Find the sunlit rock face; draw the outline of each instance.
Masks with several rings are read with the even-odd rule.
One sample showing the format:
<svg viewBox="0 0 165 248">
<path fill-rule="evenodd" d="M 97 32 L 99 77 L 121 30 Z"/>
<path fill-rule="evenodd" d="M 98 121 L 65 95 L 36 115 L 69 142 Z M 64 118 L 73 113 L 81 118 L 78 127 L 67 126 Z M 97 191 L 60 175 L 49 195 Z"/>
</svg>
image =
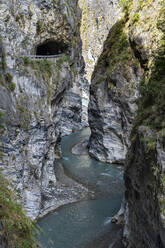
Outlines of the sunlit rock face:
<svg viewBox="0 0 165 248">
<path fill-rule="evenodd" d="M 125 158 L 128 146 L 129 146 L 129 136 L 135 112 L 137 107 L 135 102 L 138 96 L 138 85 L 142 77 L 143 71 L 139 63 L 129 42 L 123 20 L 124 19 L 116 20 L 116 22 L 110 30 L 107 38 L 104 44 L 103 51 L 98 61 L 92 76 L 90 91 L 89 114 L 89 124 L 91 128 L 91 135 L 89 143 L 89 151 L 91 155 L 100 160 L 111 163 L 124 163 Z"/>
<path fill-rule="evenodd" d="M 118 24 L 123 17 L 123 14 L 121 6 L 118 1 L 83 1 L 79 0 L 79 4 L 82 10 L 81 34 L 82 40 L 82 51 L 86 66 L 87 78 L 89 82 L 91 81 L 89 108 L 89 122 L 92 132 L 89 144 L 89 151 L 91 155 L 100 160 L 112 163 L 115 162 L 123 164 L 129 142 L 128 137 L 131 129 L 131 125 L 136 107 L 134 102 L 138 95 L 137 86 L 142 74 L 141 69 L 137 64 L 137 71 L 134 65 L 137 62 L 133 61 L 135 57 L 131 56 L 130 60 L 132 64 L 132 69 L 125 66 L 122 70 L 122 62 L 113 70 L 108 72 L 107 68 L 110 58 L 116 56 L 115 52 L 118 53 L 120 51 L 110 52 L 108 45 L 111 39 L 111 34 L 113 35 L 114 30 L 113 26 Z M 112 92 L 113 85 L 116 85 L 116 89 Z M 130 86 L 130 76 L 132 81 Z M 93 76 L 91 77 L 93 70 L 94 70 Z"/>
<path fill-rule="evenodd" d="M 141 18 L 142 24 L 146 18 L 149 18 L 149 11 L 144 6 L 144 10 L 141 10 L 141 14 L 136 15 L 136 11 L 139 7 L 137 2 L 134 2 L 134 8 L 132 9 L 131 16 L 127 23 L 127 16 L 123 16 L 121 12 L 117 17 L 113 19 L 113 24 L 110 29 L 106 40 L 104 43 L 103 50 L 98 60 L 93 73 L 91 82 L 89 108 L 89 123 L 92 132 L 89 144 L 89 151 L 91 155 L 100 160 L 109 162 L 110 163 L 124 163 L 125 158 L 130 142 L 129 137 L 134 117 L 137 109 L 136 100 L 139 96 L 138 87 L 140 81 L 142 80 L 146 62 L 151 63 L 152 57 L 149 61 L 147 57 L 152 55 L 152 50 L 155 50 L 157 46 L 156 35 L 158 40 L 160 36 L 155 27 L 153 31 L 149 28 L 153 20 L 142 25 L 137 18 Z"/>
<path fill-rule="evenodd" d="M 90 82 L 92 73 L 93 73 L 94 67 L 102 51 L 104 41 L 105 41 L 110 29 L 117 20 L 120 19 L 121 15 L 121 8 L 119 5 L 119 0 L 96 0 L 98 1 L 92 0 L 79 0 L 79 5 L 82 10 L 81 32 L 82 42 L 82 53 L 85 61 L 85 65 L 86 75 L 89 82 Z"/>
<path fill-rule="evenodd" d="M 51 210 L 56 204 L 57 200 L 54 195 L 56 191 L 60 191 L 54 170 L 54 166 L 55 160 L 61 156 L 60 151 L 60 143 L 61 135 L 69 134 L 75 129 L 80 129 L 82 126 L 82 120 L 81 116 L 82 108 L 82 103 L 81 99 L 83 83 L 83 70 L 84 66 L 81 54 L 81 42 L 79 32 L 81 13 L 76 1 L 32 0 L 22 0 L 10 1 L 2 0 L 0 3 L 0 106 L 0 167 L 3 171 L 13 182 L 14 187 L 21 193 L 23 203 L 27 211 L 27 215 L 34 218 Z M 59 58 L 52 58 L 45 60 L 27 56 L 36 55 L 59 55 Z M 43 48 L 44 43 L 49 44 L 49 48 Z M 51 50 L 51 44 L 55 47 Z"/>
<path fill-rule="evenodd" d="M 121 15 L 121 8 L 119 5 L 119 0 L 97 0 L 99 1 L 91 0 L 78 0 L 82 13 L 81 23 L 80 30 L 82 42 L 82 54 L 84 59 L 85 65 L 85 76 L 87 80 L 86 87 L 83 88 L 82 115 L 83 124 L 88 127 L 88 120 L 87 111 L 89 100 L 89 86 L 91 82 L 91 78 L 94 68 L 101 53 L 103 49 L 103 44 L 106 39 L 110 29 L 116 21 L 120 19 Z"/>
</svg>

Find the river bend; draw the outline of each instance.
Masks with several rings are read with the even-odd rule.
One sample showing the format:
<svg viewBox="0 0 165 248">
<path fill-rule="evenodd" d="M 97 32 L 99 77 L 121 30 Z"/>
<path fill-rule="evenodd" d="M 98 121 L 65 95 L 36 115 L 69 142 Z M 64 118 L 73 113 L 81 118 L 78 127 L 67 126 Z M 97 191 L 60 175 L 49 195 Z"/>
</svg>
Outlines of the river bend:
<svg viewBox="0 0 165 248">
<path fill-rule="evenodd" d="M 38 223 L 43 231 L 38 239 L 44 248 L 79 248 L 92 247 L 96 248 L 96 246 L 90 246 L 94 240 L 108 232 L 109 233 L 113 233 L 116 228 L 116 225 L 110 223 L 111 217 L 116 214 L 120 207 L 123 194 L 123 173 L 121 168 L 115 165 L 110 165 L 97 161 L 82 151 L 82 155 L 78 155 L 72 154 L 72 147 L 81 142 L 89 138 L 90 132 L 88 128 L 83 130 L 62 138 L 62 153 L 63 157 L 60 161 L 63 165 L 65 172 L 72 178 L 95 191 L 95 196 L 93 200 L 85 200 L 63 206 L 52 213 L 39 220 Z"/>
</svg>

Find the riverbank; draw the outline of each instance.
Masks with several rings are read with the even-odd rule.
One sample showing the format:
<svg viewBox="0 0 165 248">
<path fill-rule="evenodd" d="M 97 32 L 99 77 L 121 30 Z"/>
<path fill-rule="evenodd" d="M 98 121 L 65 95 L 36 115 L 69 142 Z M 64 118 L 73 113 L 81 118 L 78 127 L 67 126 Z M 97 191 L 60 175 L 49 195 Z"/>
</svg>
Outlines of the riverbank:
<svg viewBox="0 0 165 248">
<path fill-rule="evenodd" d="M 83 201 L 81 200 L 93 199 L 95 194 L 94 192 L 84 185 L 83 185 L 72 178 L 65 172 L 62 164 L 58 161 L 57 161 L 54 167 L 56 178 L 57 181 L 55 187 L 54 185 L 55 190 L 52 193 L 52 198 L 47 199 L 44 199 L 44 206 L 38 217 L 38 219 L 39 219 L 58 209 L 59 207 L 76 202 Z"/>
<path fill-rule="evenodd" d="M 106 246 L 112 239 L 112 232 L 115 238 L 115 232 L 119 230 L 119 227 L 109 222 L 110 218 L 116 214 L 120 207 L 123 191 L 123 179 L 122 170 L 116 166 L 105 164 L 91 158 L 86 151 L 86 142 L 89 137 L 89 128 L 62 138 L 62 153 L 63 157 L 55 164 L 55 173 L 57 178 L 57 182 L 64 190 L 58 192 L 55 205 L 63 203 L 66 205 L 58 207 L 55 211 L 40 219 L 38 223 L 45 233 L 38 238 L 44 248 L 107 248 Z M 75 201 L 74 203 L 71 202 L 72 196 Z M 72 154 L 76 152 L 77 154 Z"/>
</svg>

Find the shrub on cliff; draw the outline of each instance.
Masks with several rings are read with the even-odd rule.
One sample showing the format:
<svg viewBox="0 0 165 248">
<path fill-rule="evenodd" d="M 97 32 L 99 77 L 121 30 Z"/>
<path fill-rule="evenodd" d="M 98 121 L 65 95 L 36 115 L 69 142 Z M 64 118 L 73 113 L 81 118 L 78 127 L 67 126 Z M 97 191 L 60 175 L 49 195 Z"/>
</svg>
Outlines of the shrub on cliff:
<svg viewBox="0 0 165 248">
<path fill-rule="evenodd" d="M 11 186 L 7 180 L 5 179 L 0 170 L 0 218 L 2 225 L 1 235 L 3 235 L 7 241 L 8 243 L 8 247 L 13 248 L 35 248 L 36 246 L 35 235 L 36 234 L 35 223 L 29 218 L 27 218 L 23 210 L 21 205 L 17 202 L 17 197 L 16 193 L 12 190 L 11 191 Z"/>
</svg>

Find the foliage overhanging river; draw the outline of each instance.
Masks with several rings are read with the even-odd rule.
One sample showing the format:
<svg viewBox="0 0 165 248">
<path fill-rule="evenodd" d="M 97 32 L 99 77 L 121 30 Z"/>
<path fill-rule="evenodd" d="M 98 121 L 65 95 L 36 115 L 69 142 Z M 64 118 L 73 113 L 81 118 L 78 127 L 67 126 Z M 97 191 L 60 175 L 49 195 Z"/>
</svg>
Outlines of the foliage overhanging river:
<svg viewBox="0 0 165 248">
<path fill-rule="evenodd" d="M 88 244 L 104 233 L 114 231 L 115 225 L 110 223 L 110 218 L 116 214 L 120 207 L 123 194 L 123 173 L 120 167 L 114 165 L 110 165 L 95 160 L 88 155 L 76 155 L 72 154 L 71 150 L 73 146 L 89 138 L 90 132 L 88 128 L 83 130 L 62 138 L 62 153 L 63 157 L 60 161 L 63 165 L 66 172 L 73 178 L 85 185 L 92 188 L 97 192 L 95 198 L 74 203 L 63 206 L 52 213 L 51 213 L 38 221 L 39 226 L 41 227 L 43 231 L 40 236 L 39 240 L 43 248 L 81 248 L 88 247 Z"/>
</svg>

